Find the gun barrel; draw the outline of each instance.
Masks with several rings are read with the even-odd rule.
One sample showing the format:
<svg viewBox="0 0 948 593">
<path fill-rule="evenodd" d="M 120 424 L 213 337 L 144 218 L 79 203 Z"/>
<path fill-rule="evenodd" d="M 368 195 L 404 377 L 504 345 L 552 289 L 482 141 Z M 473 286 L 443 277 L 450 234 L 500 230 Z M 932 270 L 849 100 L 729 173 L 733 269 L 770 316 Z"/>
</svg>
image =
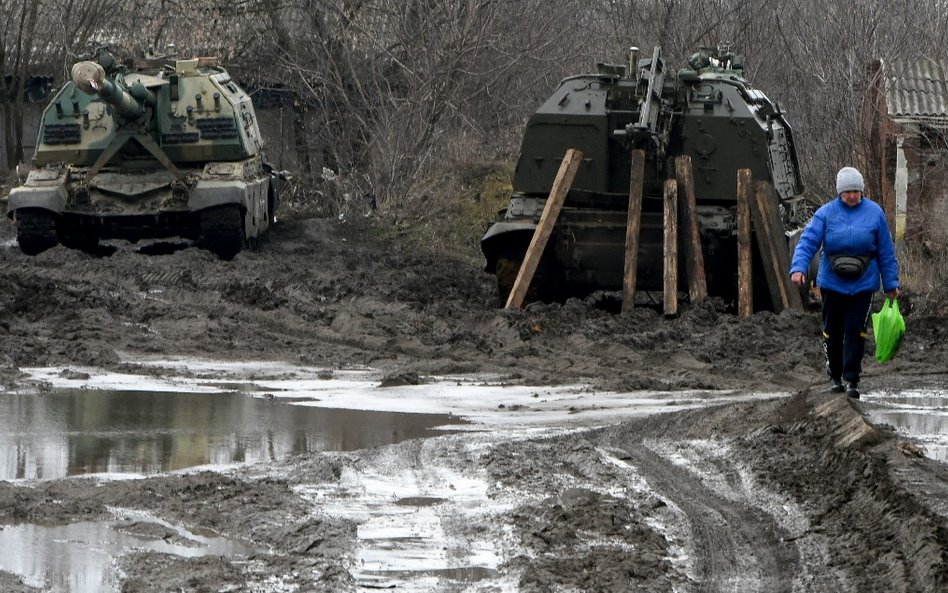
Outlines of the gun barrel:
<svg viewBox="0 0 948 593">
<path fill-rule="evenodd" d="M 86 61 L 75 64 L 72 69 L 72 78 L 77 87 L 87 94 L 96 94 L 109 104 L 113 105 L 120 115 L 127 118 L 136 118 L 144 112 L 144 106 L 128 92 L 117 84 L 108 79 L 102 66 L 95 62 Z"/>
</svg>

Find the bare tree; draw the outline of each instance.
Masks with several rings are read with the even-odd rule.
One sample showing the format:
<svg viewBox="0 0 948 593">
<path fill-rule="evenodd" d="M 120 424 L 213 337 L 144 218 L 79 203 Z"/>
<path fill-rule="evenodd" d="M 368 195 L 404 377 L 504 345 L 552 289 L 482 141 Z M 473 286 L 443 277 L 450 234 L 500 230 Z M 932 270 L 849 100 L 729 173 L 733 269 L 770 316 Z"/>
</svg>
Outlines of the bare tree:
<svg viewBox="0 0 948 593">
<path fill-rule="evenodd" d="M 495 0 L 415 0 L 313 1 L 295 5 L 270 3 L 268 9 L 274 32 L 272 49 L 263 53 L 277 56 L 287 80 L 299 94 L 318 131 L 308 137 L 345 176 L 353 193 L 370 194 L 381 211 L 393 209 L 411 193 L 411 187 L 441 160 L 470 154 L 485 136 L 509 128 L 513 117 L 519 123 L 530 105 L 549 90 L 548 78 L 560 75 L 572 49 L 561 33 L 573 26 L 564 13 L 576 6 L 567 0 L 502 2 Z"/>
<path fill-rule="evenodd" d="M 872 148 L 862 119 L 867 110 L 870 64 L 877 59 L 890 61 L 905 57 L 919 57 L 928 43 L 917 24 L 923 22 L 935 3 L 890 3 L 879 0 L 867 0 L 855 3 L 838 0 L 803 0 L 798 2 L 785 2 L 775 8 L 773 18 L 778 51 L 772 52 L 768 69 L 782 97 L 795 113 L 804 171 L 809 176 L 810 186 L 826 188 L 832 194 L 832 175 L 840 166 L 850 164 L 867 168 L 872 159 L 867 158 Z"/>
<path fill-rule="evenodd" d="M 4 35 L 4 45 L 10 48 L 10 80 L 6 83 L 6 76 L 3 85 L 4 129 L 7 149 L 7 168 L 12 169 L 23 160 L 23 114 L 24 90 L 27 82 L 28 68 L 34 48 L 34 36 L 40 2 L 23 0 L 10 6 L 6 16 L 11 17 L 4 22 L 7 30 Z M 10 27 L 15 28 L 12 37 L 8 37 Z M 4 50 L 4 59 L 9 54 Z M 6 43 L 8 39 L 12 42 Z"/>
<path fill-rule="evenodd" d="M 53 76 L 59 82 L 64 80 L 68 69 L 80 53 L 87 50 L 94 39 L 118 39 L 108 33 L 113 30 L 124 31 L 117 25 L 128 12 L 126 3 L 116 0 L 65 0 L 61 2 L 50 2 L 43 0 L 3 0 L 0 5 L 0 70 L 4 75 L 0 83 L 0 107 L 3 111 L 4 135 L 7 159 L 6 166 L 11 168 L 23 160 L 24 95 L 31 77 L 37 75 Z"/>
<path fill-rule="evenodd" d="M 845 163 L 868 167 L 872 145 L 866 134 L 865 116 L 871 62 L 880 59 L 890 62 L 903 58 L 943 55 L 948 28 L 945 0 L 926 0 L 908 3 L 893 3 L 880 0 L 763 0 L 603 0 L 596 5 L 599 14 L 612 22 L 617 46 L 660 44 L 668 62 L 683 64 L 689 53 L 701 46 L 728 42 L 734 50 L 744 54 L 749 79 L 786 107 L 794 129 L 806 184 L 816 191 L 831 190 L 833 172 Z"/>
<path fill-rule="evenodd" d="M 300 176 L 316 181 L 323 165 L 340 172 L 344 193 L 372 196 L 382 212 L 411 207 L 425 213 L 429 206 L 416 203 L 436 172 L 455 163 L 513 157 L 524 119 L 546 97 L 559 78 L 591 68 L 596 62 L 622 59 L 632 44 L 646 49 L 659 44 L 669 65 L 680 66 L 700 47 L 725 43 L 744 55 L 749 79 L 786 107 L 794 127 L 806 183 L 816 190 L 829 187 L 833 171 L 843 163 L 862 164 L 871 152 L 871 141 L 863 134 L 868 66 L 872 61 L 944 57 L 948 46 L 948 2 L 941 0 L 895 3 L 879 0 L 458 0 L 148 0 L 134 5 L 117 0 L 0 0 L 0 99 L 9 159 L 23 158 L 19 101 L 26 76 L 37 71 L 62 77 L 73 60 L 99 42 L 140 50 L 146 46 L 183 55 L 216 55 L 224 59 L 237 78 L 257 89 L 278 89 L 292 95 L 293 138 Z"/>
</svg>

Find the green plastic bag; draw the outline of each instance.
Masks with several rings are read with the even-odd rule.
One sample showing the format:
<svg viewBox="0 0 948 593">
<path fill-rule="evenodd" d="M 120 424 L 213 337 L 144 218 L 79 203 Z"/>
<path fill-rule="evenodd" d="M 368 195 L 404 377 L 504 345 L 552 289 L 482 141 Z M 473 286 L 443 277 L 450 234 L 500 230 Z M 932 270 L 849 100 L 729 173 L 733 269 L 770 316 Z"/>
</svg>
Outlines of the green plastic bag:
<svg viewBox="0 0 948 593">
<path fill-rule="evenodd" d="M 878 362 L 884 363 L 892 359 L 898 350 L 905 332 L 905 323 L 899 308 L 897 299 L 886 298 L 885 302 L 879 312 L 872 314 L 873 331 L 876 345 L 876 358 Z"/>
</svg>

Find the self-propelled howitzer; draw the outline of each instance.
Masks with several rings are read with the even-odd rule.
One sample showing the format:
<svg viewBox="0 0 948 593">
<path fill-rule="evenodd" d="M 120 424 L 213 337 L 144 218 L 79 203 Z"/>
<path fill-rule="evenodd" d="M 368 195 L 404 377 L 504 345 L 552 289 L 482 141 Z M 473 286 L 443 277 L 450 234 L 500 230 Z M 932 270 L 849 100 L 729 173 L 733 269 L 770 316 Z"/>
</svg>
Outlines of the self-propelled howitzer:
<svg viewBox="0 0 948 593">
<path fill-rule="evenodd" d="M 74 64 L 71 77 L 43 113 L 32 169 L 25 183 L 11 191 L 7 214 L 17 222 L 17 237 L 22 252 L 34 255 L 58 244 L 89 251 L 103 239 L 137 240 L 178 236 L 193 240 L 224 259 L 232 259 L 246 242 L 267 232 L 278 204 L 280 176 L 262 159 L 262 140 L 251 101 L 215 59 L 201 58 L 187 60 L 139 59 L 120 64 L 107 52 L 99 51 L 95 60 Z"/>
<path fill-rule="evenodd" d="M 736 187 L 737 169 L 750 169 L 754 179 L 771 182 L 789 219 L 797 204 L 801 203 L 802 184 L 791 129 L 781 108 L 745 80 L 742 58 L 726 48 L 703 48 L 678 72 L 668 71 L 658 49 L 642 59 L 634 49 L 627 65 L 600 64 L 597 72 L 565 78 L 527 122 L 513 181 L 513 195 L 501 218 L 488 229 L 481 242 L 488 272 L 496 274 L 501 303 L 505 301 L 541 215 L 559 166 L 568 148 L 579 149 L 584 155 L 531 285 L 529 299 L 560 300 L 601 290 L 622 290 L 632 149 L 644 149 L 646 157 L 636 286 L 643 291 L 661 291 L 663 286 L 663 183 L 675 175 L 675 158 L 684 155 L 692 159 L 699 222 L 709 293 L 729 300 L 737 296 Z"/>
</svg>

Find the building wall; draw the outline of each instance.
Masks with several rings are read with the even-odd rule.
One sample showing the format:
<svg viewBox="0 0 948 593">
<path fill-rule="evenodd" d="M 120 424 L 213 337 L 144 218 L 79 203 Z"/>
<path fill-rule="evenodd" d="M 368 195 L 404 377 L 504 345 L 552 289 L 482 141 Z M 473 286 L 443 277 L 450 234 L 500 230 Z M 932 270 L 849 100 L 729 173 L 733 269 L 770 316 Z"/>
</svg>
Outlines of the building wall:
<svg viewBox="0 0 948 593">
<path fill-rule="evenodd" d="M 918 188 L 916 209 L 920 215 L 919 225 L 922 239 L 943 246 L 948 246 L 948 167 L 946 167 L 946 159 L 948 152 L 945 147 L 931 146 L 925 141 L 925 136 L 919 137 L 918 158 L 914 170 Z M 910 181 L 912 177 L 910 168 Z"/>
<path fill-rule="evenodd" d="M 884 206 L 890 226 L 898 238 L 902 228 L 906 242 L 927 242 L 948 248 L 948 106 L 948 96 L 944 95 L 946 65 L 930 60 L 883 65 L 877 60 L 869 65 L 867 82 L 868 99 L 862 112 L 868 158 L 872 168 L 866 182 Z M 898 215 L 905 212 L 904 220 Z"/>
<path fill-rule="evenodd" d="M 913 126 L 907 128 L 903 143 L 905 163 L 907 213 L 906 220 L 906 241 L 927 242 L 939 246 L 948 246 L 948 147 L 937 137 L 933 138 Z"/>
<path fill-rule="evenodd" d="M 875 144 L 870 162 L 876 163 L 867 176 L 867 190 L 885 209 L 888 221 L 895 238 L 908 241 L 929 242 L 948 247 L 948 144 L 941 136 L 928 134 L 913 124 L 901 124 L 883 117 L 876 126 Z"/>
</svg>

